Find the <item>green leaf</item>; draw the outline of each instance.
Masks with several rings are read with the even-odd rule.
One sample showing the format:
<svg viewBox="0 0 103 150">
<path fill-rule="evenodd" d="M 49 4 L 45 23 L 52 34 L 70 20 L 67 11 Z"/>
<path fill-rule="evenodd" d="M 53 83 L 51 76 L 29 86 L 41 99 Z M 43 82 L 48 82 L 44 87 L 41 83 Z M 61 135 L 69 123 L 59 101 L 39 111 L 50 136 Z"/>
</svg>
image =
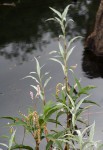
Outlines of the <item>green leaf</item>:
<svg viewBox="0 0 103 150">
<path fill-rule="evenodd" d="M 54 18 L 50 18 L 46 20 L 44 21 L 55 21 L 55 19 Z"/>
<path fill-rule="evenodd" d="M 49 7 L 49 8 L 61 18 L 62 17 L 60 12 L 53 8 Z"/>
<path fill-rule="evenodd" d="M 84 100 L 83 104 L 84 103 L 87 103 L 96 105 L 100 107 L 100 105 L 93 101 L 89 100 Z"/>
<path fill-rule="evenodd" d="M 37 82 L 38 83 L 40 82 L 34 77 L 29 75 L 21 79 L 31 78 Z"/>
<path fill-rule="evenodd" d="M 68 106 L 65 106 L 67 105 L 61 102 L 58 102 L 57 105 L 61 108 L 63 108 L 67 110 L 68 112 L 69 108 Z"/>
<path fill-rule="evenodd" d="M 59 111 L 56 116 L 56 123 L 58 119 L 61 115 L 65 114 L 65 112 L 63 111 Z M 57 124 L 56 125 L 57 127 Z"/>
<path fill-rule="evenodd" d="M 91 143 L 93 141 L 95 129 L 95 121 L 92 125 L 91 130 L 90 128 L 89 140 Z"/>
<path fill-rule="evenodd" d="M 6 135 L 4 135 L 0 136 L 0 137 L 9 139 L 10 137 Z"/>
<path fill-rule="evenodd" d="M 55 17 L 55 20 L 62 26 L 63 26 L 62 22 L 59 18 Z"/>
<path fill-rule="evenodd" d="M 88 91 L 97 87 L 93 86 L 89 85 L 90 86 L 87 86 L 81 89 L 78 94 L 80 95 L 83 94 L 88 94 Z"/>
<path fill-rule="evenodd" d="M 63 48 L 60 43 L 59 41 L 59 48 L 61 56 L 64 58 L 64 52 Z"/>
<path fill-rule="evenodd" d="M 21 148 L 28 150 L 33 150 L 33 148 L 29 146 L 27 146 L 20 144 L 22 145 L 16 145 L 10 148 L 12 149 L 9 150 L 19 149 L 23 149 Z"/>
<path fill-rule="evenodd" d="M 85 111 L 85 109 L 83 108 L 81 109 L 79 109 L 76 114 L 77 119 L 81 114 L 81 113 Z"/>
<path fill-rule="evenodd" d="M 82 131 L 82 132 L 83 137 L 88 130 L 89 129 L 93 126 L 91 125 L 87 127 Z"/>
<path fill-rule="evenodd" d="M 50 59 L 59 63 L 62 67 L 62 68 L 64 72 L 64 66 L 60 60 L 59 62 L 59 60 L 54 58 L 50 58 Z"/>
<path fill-rule="evenodd" d="M 39 62 L 36 57 L 34 57 L 36 61 L 37 75 L 38 73 L 39 79 L 40 77 L 40 66 Z"/>
<path fill-rule="evenodd" d="M 59 149 L 57 150 L 63 150 L 62 143 L 64 142 L 56 140 L 55 143 L 58 147 Z"/>
<path fill-rule="evenodd" d="M 84 38 L 81 36 L 77 36 L 73 38 L 72 38 L 68 44 L 67 48 L 69 48 L 72 43 L 79 38 Z"/>
<path fill-rule="evenodd" d="M 61 107 L 58 107 L 57 105 L 53 107 L 49 110 L 48 111 L 45 117 L 46 122 L 49 118 L 50 118 L 53 113 L 54 115 L 54 111 L 55 112 Z"/>
<path fill-rule="evenodd" d="M 8 145 L 4 144 L 5 143 L 0 143 L 0 145 L 4 146 L 4 147 L 8 148 Z"/>
<path fill-rule="evenodd" d="M 75 106 L 75 104 L 73 100 L 69 94 L 67 94 L 68 97 L 72 105 L 72 108 L 76 107 Z"/>
<path fill-rule="evenodd" d="M 59 125 L 62 126 L 62 124 L 58 121 L 57 121 L 54 119 L 48 119 L 48 122 L 54 123 Z"/>
<path fill-rule="evenodd" d="M 31 72 L 28 74 L 37 74 L 37 72 Z"/>
<path fill-rule="evenodd" d="M 32 85 L 29 86 L 33 87 L 37 92 L 38 90 L 38 88 L 36 86 Z"/>
<path fill-rule="evenodd" d="M 72 113 L 72 124 L 74 128 L 75 126 L 76 118 L 74 113 Z"/>
<path fill-rule="evenodd" d="M 16 121 L 16 117 L 12 117 L 7 116 L 3 117 L 0 117 L 2 119 L 8 119 L 14 121 Z"/>
<path fill-rule="evenodd" d="M 87 125 L 83 120 L 79 119 L 77 119 L 77 121 L 83 124 Z"/>
<path fill-rule="evenodd" d="M 52 51 L 48 54 L 52 54 L 57 53 L 57 51 Z"/>
<path fill-rule="evenodd" d="M 78 87 L 79 92 L 82 88 L 82 87 L 79 80 L 74 76 L 75 81 Z"/>
<path fill-rule="evenodd" d="M 9 150 L 11 150 L 11 148 L 13 144 L 15 136 L 16 130 L 13 131 L 15 132 L 13 132 L 9 141 Z"/>
<path fill-rule="evenodd" d="M 14 121 L 14 123 L 11 123 L 6 126 L 24 126 L 29 132 L 31 130 L 29 126 L 26 125 L 28 124 L 21 119 L 16 117 L 13 118 L 11 117 L 2 117 L 5 119 L 9 119 Z"/>
<path fill-rule="evenodd" d="M 81 147 L 82 149 L 82 144 L 83 142 L 82 137 L 83 139 L 82 134 L 80 130 L 76 130 L 76 131 L 78 135 L 78 141 L 80 145 L 80 150 L 82 150 Z"/>
<path fill-rule="evenodd" d="M 46 87 L 48 83 L 51 79 L 51 77 L 50 77 L 45 81 L 44 85 L 44 89 Z"/>
<path fill-rule="evenodd" d="M 62 14 L 62 19 L 66 21 L 66 17 L 68 10 L 71 5 L 71 4 L 67 6 L 64 10 Z"/>
<path fill-rule="evenodd" d="M 66 132 L 65 130 L 58 132 L 53 135 L 55 136 L 53 136 L 55 140 L 56 140 L 63 136 Z"/>
<path fill-rule="evenodd" d="M 46 146 L 46 150 L 50 150 L 51 147 L 53 143 L 54 142 L 50 140 L 47 144 Z"/>
<path fill-rule="evenodd" d="M 46 115 L 46 114 L 51 108 L 52 106 L 53 108 L 54 104 L 52 101 L 48 101 L 46 104 L 45 106 L 44 104 L 43 110 L 43 114 Z"/>
<path fill-rule="evenodd" d="M 77 103 L 76 107 L 76 111 L 79 109 L 84 100 L 88 98 L 89 97 L 91 96 L 89 95 L 83 98 Z"/>
<path fill-rule="evenodd" d="M 75 47 L 75 46 L 71 48 L 68 52 L 66 58 L 66 62 L 68 60 Z"/>
</svg>

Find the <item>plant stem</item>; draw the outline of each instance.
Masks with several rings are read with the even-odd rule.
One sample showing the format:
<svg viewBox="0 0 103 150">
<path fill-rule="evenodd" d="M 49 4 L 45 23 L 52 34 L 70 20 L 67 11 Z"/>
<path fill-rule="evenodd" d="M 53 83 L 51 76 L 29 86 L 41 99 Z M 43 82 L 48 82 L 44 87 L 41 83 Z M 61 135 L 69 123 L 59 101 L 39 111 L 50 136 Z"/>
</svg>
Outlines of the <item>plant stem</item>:
<svg viewBox="0 0 103 150">
<path fill-rule="evenodd" d="M 39 144 L 36 140 L 36 146 L 35 150 L 39 150 Z"/>
<path fill-rule="evenodd" d="M 22 145 L 23 145 L 25 137 L 25 136 L 26 131 L 24 127 L 24 132 L 23 136 Z"/>
<path fill-rule="evenodd" d="M 69 88 L 68 79 L 68 67 L 66 58 L 67 56 L 67 50 L 66 37 L 65 30 L 64 33 L 64 71 L 65 79 L 64 77 L 65 81 L 65 95 L 66 93 L 65 98 L 67 98 L 67 92 L 69 95 L 70 86 Z M 70 112 L 67 112 L 67 128 L 69 128 L 70 124 Z M 69 145 L 70 144 L 66 143 L 64 150 L 70 150 Z"/>
</svg>

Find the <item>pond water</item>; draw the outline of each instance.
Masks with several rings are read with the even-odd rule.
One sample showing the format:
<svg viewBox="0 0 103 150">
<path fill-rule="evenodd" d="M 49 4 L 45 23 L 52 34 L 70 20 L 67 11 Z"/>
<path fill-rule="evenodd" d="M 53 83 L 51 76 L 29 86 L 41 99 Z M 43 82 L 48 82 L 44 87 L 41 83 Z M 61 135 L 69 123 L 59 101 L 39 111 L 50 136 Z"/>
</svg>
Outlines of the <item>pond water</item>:
<svg viewBox="0 0 103 150">
<path fill-rule="evenodd" d="M 32 80 L 29 79 L 21 80 L 24 76 L 28 75 L 30 71 L 35 71 L 36 67 L 35 66 L 34 56 L 38 58 L 41 64 L 46 64 L 43 71 L 49 71 L 53 79 L 50 82 L 46 90 L 47 94 L 48 101 L 52 96 L 50 94 L 56 90 L 52 87 L 55 87 L 57 82 L 62 82 L 64 77 L 60 66 L 49 60 L 49 52 L 58 48 L 58 40 L 57 38 L 60 32 L 59 26 L 52 22 L 45 22 L 46 19 L 52 17 L 52 13 L 48 7 L 50 6 L 55 8 L 61 11 L 68 5 L 68 1 L 56 0 L 50 0 L 52 1 L 44 0 L 45 1 L 39 0 L 21 0 L 21 2 L 15 2 L 17 7 L 9 6 L 4 6 L 0 5 L 0 116 L 8 116 L 17 115 L 19 110 L 26 114 L 27 110 L 27 107 L 33 104 L 32 103 L 29 93 L 33 89 L 28 85 L 34 84 Z M 103 90 L 103 61 L 102 57 L 96 57 L 93 53 L 89 51 L 85 51 L 83 47 L 83 41 L 78 41 L 74 43 L 77 46 L 73 52 L 69 61 L 69 65 L 73 65 L 78 64 L 77 68 L 75 69 L 75 73 L 78 78 L 81 78 L 81 83 L 84 87 L 89 84 L 91 85 L 95 85 L 97 88 L 92 91 L 91 99 L 100 104 L 100 108 L 94 106 L 93 109 L 90 109 L 89 112 L 90 113 L 89 118 L 90 123 L 96 120 L 96 135 L 95 139 L 99 139 L 103 140 L 103 120 Z M 100 1 L 95 1 L 95 2 L 88 0 L 79 0 L 74 3 L 72 0 L 69 2 L 74 4 L 71 8 L 68 17 L 74 18 L 75 23 L 69 25 L 67 31 L 68 39 L 76 35 L 80 35 L 86 37 L 92 32 L 94 24 L 95 19 L 95 15 Z M 0 120 L 0 136 L 7 133 L 8 130 L 3 127 L 7 121 L 3 120 Z M 21 137 L 21 129 L 18 133 L 18 142 Z M 28 140 L 24 141 L 32 145 L 32 140 Z M 40 110 L 40 101 L 37 102 L 38 110 Z M 0 142 L 6 142 L 5 139 L 0 138 Z M 70 83 L 72 83 L 72 79 L 70 76 Z"/>
</svg>

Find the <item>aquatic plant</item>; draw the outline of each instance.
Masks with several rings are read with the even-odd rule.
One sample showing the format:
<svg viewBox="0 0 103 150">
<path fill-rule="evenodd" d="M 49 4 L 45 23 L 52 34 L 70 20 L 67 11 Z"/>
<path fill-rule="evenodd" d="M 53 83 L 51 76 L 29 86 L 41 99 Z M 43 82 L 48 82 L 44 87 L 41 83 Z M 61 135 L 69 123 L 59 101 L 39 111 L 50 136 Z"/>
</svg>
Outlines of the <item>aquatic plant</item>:
<svg viewBox="0 0 103 150">
<path fill-rule="evenodd" d="M 95 129 L 95 122 L 90 127 L 83 118 L 82 115 L 85 111 L 93 105 L 98 105 L 89 99 L 90 95 L 89 96 L 89 91 L 96 87 L 89 85 L 83 88 L 80 82 L 76 77 L 73 69 L 75 69 L 76 65 L 69 67 L 68 62 L 71 54 L 74 49 L 73 42 L 78 39 L 83 38 L 80 36 L 75 37 L 68 42 L 66 38 L 66 32 L 67 22 L 74 21 L 71 19 L 67 20 L 67 13 L 71 5 L 69 5 L 64 9 L 63 14 L 53 8 L 49 8 L 55 13 L 56 17 L 48 19 L 47 21 L 53 21 L 57 22 L 60 26 L 62 33 L 59 37 L 59 41 L 58 44 L 59 50 L 50 52 L 51 57 L 50 60 L 54 61 L 60 64 L 62 68 L 64 77 L 64 83 L 61 82 L 56 85 L 55 97 L 56 101 L 50 101 L 46 100 L 45 88 L 50 80 L 49 71 L 42 74 L 42 70 L 45 65 L 41 66 L 37 58 L 35 58 L 36 64 L 36 72 L 30 72 L 28 76 L 24 77 L 23 79 L 27 78 L 31 78 L 35 81 L 35 85 L 30 85 L 36 92 L 35 98 L 31 90 L 30 93 L 31 99 L 41 99 L 42 105 L 40 115 L 36 108 L 37 107 L 28 109 L 28 114 L 26 115 L 19 111 L 20 117 L 2 117 L 2 118 L 11 120 L 11 123 L 7 126 L 22 126 L 25 132 L 24 133 L 23 140 L 20 144 L 13 142 L 15 138 L 15 134 L 16 130 L 13 131 L 10 140 L 9 148 L 6 144 L 6 147 L 10 150 L 17 149 L 40 150 L 40 144 L 44 138 L 46 142 L 45 150 L 88 150 L 88 149 L 92 150 L 95 148 L 99 150 L 102 146 L 99 141 L 95 141 L 93 140 Z M 34 140 L 35 146 L 33 147 L 28 146 L 24 145 L 24 139 L 27 132 L 31 134 Z M 75 82 L 71 85 L 69 83 L 69 73 L 71 72 Z M 53 124 L 51 123 L 55 124 L 55 128 L 50 129 L 48 124 Z M 61 121 L 62 116 L 66 121 Z M 0 144 L 5 146 L 5 144 L 1 143 Z"/>
</svg>

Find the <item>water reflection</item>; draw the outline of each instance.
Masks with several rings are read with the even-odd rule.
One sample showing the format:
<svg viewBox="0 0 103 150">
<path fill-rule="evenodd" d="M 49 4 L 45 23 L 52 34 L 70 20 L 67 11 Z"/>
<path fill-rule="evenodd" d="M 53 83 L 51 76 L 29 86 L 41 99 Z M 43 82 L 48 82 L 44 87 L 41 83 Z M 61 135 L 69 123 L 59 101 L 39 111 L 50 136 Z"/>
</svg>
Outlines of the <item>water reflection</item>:
<svg viewBox="0 0 103 150">
<path fill-rule="evenodd" d="M 49 31 L 51 38 L 57 37 L 57 36 L 60 32 L 60 28 L 52 22 L 46 23 L 45 24 L 45 20 L 51 16 L 52 16 L 52 12 L 50 11 L 48 7 L 50 6 L 55 8 L 59 10 L 63 10 L 63 9 L 67 4 L 68 6 L 68 1 L 64 1 L 58 0 L 54 1 L 54 0 L 50 1 L 46 0 L 42 1 L 43 0 L 36 1 L 38 0 L 32 1 L 34 0 L 21 0 L 20 2 L 15 0 L 16 7 L 12 7 L 0 6 L 0 55 L 4 56 L 5 58 L 10 59 L 14 58 L 18 59 L 21 57 L 22 61 L 27 60 L 28 56 L 28 54 L 33 53 L 31 52 L 38 49 L 42 49 L 43 46 L 48 44 L 51 40 L 49 38 L 45 40 L 44 39 L 44 38 Z M 68 18 L 70 16 L 74 19 L 76 23 L 72 24 L 71 26 L 67 28 L 67 34 L 71 37 L 78 35 L 86 36 L 88 32 L 89 32 L 91 27 L 93 28 L 93 24 L 95 17 L 94 17 L 99 3 L 97 0 L 94 4 L 93 1 L 86 0 L 82 1 L 83 0 L 78 0 L 73 7 L 69 12 Z M 73 3 L 73 0 L 69 1 Z M 7 2 L 6 0 L 2 2 Z"/>
<path fill-rule="evenodd" d="M 85 73 L 86 77 L 90 78 L 93 79 L 91 78 L 96 78 L 100 77 L 103 78 L 103 68 L 102 70 L 103 66 L 103 56 L 99 57 L 101 56 L 95 56 L 95 55 L 92 51 L 86 50 L 83 52 L 82 67 L 82 68 Z"/>
</svg>

